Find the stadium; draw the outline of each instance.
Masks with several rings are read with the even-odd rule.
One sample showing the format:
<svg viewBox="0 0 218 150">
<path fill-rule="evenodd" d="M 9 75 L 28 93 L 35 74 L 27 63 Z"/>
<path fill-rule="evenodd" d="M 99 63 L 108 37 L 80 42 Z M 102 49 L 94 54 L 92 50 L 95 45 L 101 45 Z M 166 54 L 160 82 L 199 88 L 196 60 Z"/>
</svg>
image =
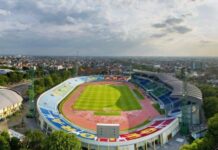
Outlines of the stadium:
<svg viewBox="0 0 218 150">
<path fill-rule="evenodd" d="M 109 75 L 82 76 L 69 79 L 63 82 L 42 94 L 38 99 L 37 104 L 39 123 L 41 129 L 48 134 L 55 130 L 62 130 L 71 134 L 75 134 L 82 143 L 82 148 L 90 150 L 118 150 L 139 150 L 156 149 L 166 143 L 176 135 L 180 128 L 181 116 L 183 108 L 183 101 L 184 95 L 183 88 L 183 82 L 169 74 L 148 72 L 146 71 L 135 70 L 130 77 Z M 202 95 L 200 90 L 193 85 L 188 84 L 186 98 L 186 122 L 190 125 L 200 124 L 200 120 L 202 100 Z M 165 110 L 166 115 L 161 115 L 153 106 L 156 102 Z"/>
</svg>

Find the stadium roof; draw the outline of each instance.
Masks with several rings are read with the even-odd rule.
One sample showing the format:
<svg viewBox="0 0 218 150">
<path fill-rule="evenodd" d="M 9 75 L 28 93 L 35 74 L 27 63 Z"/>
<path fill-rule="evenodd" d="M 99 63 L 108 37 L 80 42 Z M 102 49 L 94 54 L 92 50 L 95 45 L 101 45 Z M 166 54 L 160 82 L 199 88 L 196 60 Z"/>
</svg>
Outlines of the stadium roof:
<svg viewBox="0 0 218 150">
<path fill-rule="evenodd" d="M 171 74 L 167 73 L 159 73 L 147 71 L 136 70 L 135 68 L 134 72 L 143 73 L 148 75 L 152 75 L 155 76 L 160 79 L 160 80 L 168 85 L 173 88 L 173 90 L 171 96 L 182 96 L 184 92 L 183 91 L 183 81 L 180 80 L 176 78 Z M 187 96 L 189 96 L 197 99 L 202 100 L 202 94 L 201 90 L 194 85 L 188 83 L 187 86 Z"/>
<path fill-rule="evenodd" d="M 8 89 L 0 89 L 0 109 L 3 109 L 7 107 L 11 106 L 20 102 L 22 102 L 23 99 L 22 98 L 20 95 L 13 91 Z"/>
</svg>

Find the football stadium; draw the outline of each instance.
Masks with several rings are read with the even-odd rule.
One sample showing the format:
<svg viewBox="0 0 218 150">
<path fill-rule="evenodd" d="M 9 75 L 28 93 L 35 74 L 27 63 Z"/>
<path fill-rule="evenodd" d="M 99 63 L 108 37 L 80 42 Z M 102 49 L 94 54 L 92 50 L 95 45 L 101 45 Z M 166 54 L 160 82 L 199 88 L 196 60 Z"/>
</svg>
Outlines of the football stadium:
<svg viewBox="0 0 218 150">
<path fill-rule="evenodd" d="M 180 129 L 180 123 L 183 117 L 183 112 L 185 112 L 185 122 L 190 126 L 196 125 L 201 123 L 200 117 L 202 114 L 201 108 L 202 102 L 202 95 L 200 90 L 192 84 L 187 83 L 187 91 L 185 95 L 186 100 L 184 100 L 183 82 L 169 74 L 161 73 L 157 73 L 138 70 L 134 70 L 131 76 L 109 75 L 102 75 L 82 76 L 71 78 L 65 81 L 45 92 L 38 98 L 37 105 L 39 124 L 41 129 L 48 134 L 55 130 L 62 130 L 71 134 L 75 134 L 82 143 L 82 148 L 89 150 L 139 150 L 157 149 L 166 143 L 174 137 Z M 159 104 L 161 108 L 165 111 L 165 115 L 160 114 L 154 106 L 154 104 Z"/>
</svg>

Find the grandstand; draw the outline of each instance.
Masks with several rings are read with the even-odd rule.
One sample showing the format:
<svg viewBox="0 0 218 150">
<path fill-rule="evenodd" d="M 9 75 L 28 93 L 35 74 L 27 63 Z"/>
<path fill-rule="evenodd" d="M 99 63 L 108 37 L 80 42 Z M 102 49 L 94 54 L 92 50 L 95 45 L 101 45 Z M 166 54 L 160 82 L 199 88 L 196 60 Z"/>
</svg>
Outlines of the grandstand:
<svg viewBox="0 0 218 150">
<path fill-rule="evenodd" d="M 132 75 L 131 82 L 135 83 L 139 86 L 143 88 L 147 94 L 153 98 L 154 100 L 160 104 L 161 108 L 163 108 L 167 111 L 170 116 L 181 116 L 181 109 L 183 98 L 183 82 L 169 74 L 165 73 L 156 73 L 147 71 L 135 70 L 134 69 L 134 73 Z M 189 118 L 190 120 L 188 121 L 190 125 L 200 124 L 201 122 L 200 118 L 201 114 L 202 98 L 202 94 L 200 90 L 195 86 L 191 84 L 187 84 L 187 94 L 186 96 L 190 110 L 189 113 Z"/>
<path fill-rule="evenodd" d="M 107 80 L 118 80 L 118 78 L 113 78 L 113 77 L 105 79 L 105 76 L 83 76 L 69 79 L 42 94 L 38 99 L 37 104 L 37 108 L 39 115 L 39 123 L 42 130 L 48 134 L 55 130 L 62 130 L 71 134 L 75 134 L 79 139 L 82 143 L 83 149 L 94 150 L 108 150 L 106 149 L 114 150 L 118 149 L 123 150 L 127 149 L 132 150 L 141 149 L 145 150 L 150 149 L 156 149 L 157 144 L 160 146 L 168 142 L 171 138 L 175 136 L 179 129 L 179 123 L 178 119 L 174 117 L 162 118 L 150 118 L 150 122 L 142 127 L 133 129 L 130 132 L 126 131 L 121 133 L 118 138 L 111 138 L 97 137 L 96 132 L 85 129 L 71 122 L 67 119 L 59 112 L 58 107 L 59 103 L 72 91 L 78 86 L 88 82 L 95 82 Z M 159 83 L 154 82 L 150 79 L 143 81 L 141 77 L 134 80 L 140 84 L 146 82 L 150 86 L 143 86 L 147 92 L 152 92 L 154 97 L 159 97 L 163 96 L 172 92 L 171 88 L 163 86 L 164 87 L 159 87 Z M 141 110 L 139 111 L 143 113 L 145 111 Z M 134 118 L 134 114 L 130 113 L 129 115 L 133 115 Z M 123 83 L 123 78 L 121 78 L 121 79 Z M 145 102 L 144 105 L 148 105 Z M 155 88 L 157 90 L 152 90 Z"/>
</svg>

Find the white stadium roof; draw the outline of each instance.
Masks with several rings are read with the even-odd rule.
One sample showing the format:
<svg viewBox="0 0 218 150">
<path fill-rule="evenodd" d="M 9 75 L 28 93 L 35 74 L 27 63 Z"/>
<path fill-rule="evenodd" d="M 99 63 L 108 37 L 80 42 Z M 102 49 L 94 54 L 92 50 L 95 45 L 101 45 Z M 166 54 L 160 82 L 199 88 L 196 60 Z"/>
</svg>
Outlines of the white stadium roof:
<svg viewBox="0 0 218 150">
<path fill-rule="evenodd" d="M 5 108 L 21 102 L 23 101 L 21 100 L 23 100 L 21 96 L 14 91 L 7 89 L 0 89 L 0 109 L 4 109 Z"/>
</svg>

